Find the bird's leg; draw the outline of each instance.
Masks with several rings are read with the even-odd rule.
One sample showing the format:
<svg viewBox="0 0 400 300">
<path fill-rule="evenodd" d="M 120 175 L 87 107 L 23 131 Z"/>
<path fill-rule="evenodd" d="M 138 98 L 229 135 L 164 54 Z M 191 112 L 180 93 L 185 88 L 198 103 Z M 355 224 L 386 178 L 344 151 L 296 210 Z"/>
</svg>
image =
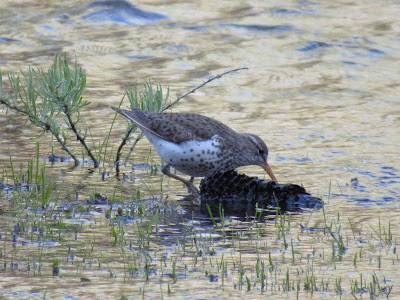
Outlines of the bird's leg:
<svg viewBox="0 0 400 300">
<path fill-rule="evenodd" d="M 188 180 L 186 180 L 177 175 L 170 172 L 170 165 L 168 164 L 162 168 L 162 170 L 163 174 L 180 181 L 185 184 L 191 193 L 198 197 L 200 196 L 200 192 L 199 191 L 193 184 L 193 177 L 191 177 L 190 181 Z"/>
</svg>

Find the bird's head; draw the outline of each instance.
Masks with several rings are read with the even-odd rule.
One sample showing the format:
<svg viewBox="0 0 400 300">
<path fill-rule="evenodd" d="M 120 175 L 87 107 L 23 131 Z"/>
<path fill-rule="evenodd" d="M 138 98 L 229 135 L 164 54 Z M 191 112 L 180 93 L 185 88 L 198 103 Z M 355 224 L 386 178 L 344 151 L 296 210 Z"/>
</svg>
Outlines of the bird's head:
<svg viewBox="0 0 400 300">
<path fill-rule="evenodd" d="M 249 159 L 252 163 L 252 164 L 261 166 L 268 174 L 273 181 L 277 184 L 278 184 L 278 182 L 267 161 L 268 155 L 268 150 L 267 146 L 261 138 L 253 134 L 245 133 L 244 132 L 243 136 L 247 139 L 249 152 L 247 154 Z"/>
</svg>

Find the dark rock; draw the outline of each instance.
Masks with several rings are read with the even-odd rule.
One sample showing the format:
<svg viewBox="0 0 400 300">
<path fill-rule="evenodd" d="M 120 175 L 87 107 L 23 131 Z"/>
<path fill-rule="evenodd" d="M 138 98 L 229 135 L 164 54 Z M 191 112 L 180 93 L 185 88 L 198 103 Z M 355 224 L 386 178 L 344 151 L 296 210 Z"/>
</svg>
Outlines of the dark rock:
<svg viewBox="0 0 400 300">
<path fill-rule="evenodd" d="M 257 208 L 278 208 L 283 211 L 298 211 L 307 208 L 322 208 L 322 202 L 319 198 L 311 196 L 303 187 L 293 184 L 275 184 L 275 182 L 262 180 L 256 177 L 249 177 L 232 170 L 224 173 L 216 173 L 203 179 L 200 184 L 201 206 L 209 206 L 212 210 L 219 209 L 220 204 L 224 208 L 224 212 L 229 214 L 246 215 L 254 215 Z"/>
</svg>

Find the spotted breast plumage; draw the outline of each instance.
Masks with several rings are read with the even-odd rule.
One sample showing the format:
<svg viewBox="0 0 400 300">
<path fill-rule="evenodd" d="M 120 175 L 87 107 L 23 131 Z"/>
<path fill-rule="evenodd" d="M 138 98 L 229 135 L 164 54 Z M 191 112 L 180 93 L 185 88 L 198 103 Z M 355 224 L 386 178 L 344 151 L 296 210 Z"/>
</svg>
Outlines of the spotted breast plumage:
<svg viewBox="0 0 400 300">
<path fill-rule="evenodd" d="M 202 115 L 190 113 L 151 113 L 135 108 L 129 111 L 112 107 L 114 110 L 123 115 L 136 124 L 152 144 L 160 157 L 165 161 L 166 165 L 163 169 L 163 173 L 185 183 L 193 193 L 199 193 L 192 183 L 194 177 L 202 177 L 207 176 L 217 171 L 225 171 L 248 165 L 258 165 L 264 168 L 273 180 L 277 181 L 267 161 L 268 153 L 268 148 L 261 138 L 253 134 L 237 132 L 220 122 Z M 184 179 L 169 171 L 170 166 L 191 177 L 190 181 Z"/>
</svg>

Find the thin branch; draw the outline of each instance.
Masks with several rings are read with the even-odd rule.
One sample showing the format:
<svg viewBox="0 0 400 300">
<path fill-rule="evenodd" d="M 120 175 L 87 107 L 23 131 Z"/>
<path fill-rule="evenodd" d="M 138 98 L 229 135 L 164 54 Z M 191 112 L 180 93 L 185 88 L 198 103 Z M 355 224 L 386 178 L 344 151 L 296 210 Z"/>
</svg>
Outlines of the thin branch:
<svg viewBox="0 0 400 300">
<path fill-rule="evenodd" d="M 41 122 L 43 124 L 46 126 L 46 130 L 49 130 L 61 145 L 63 150 L 65 150 L 72 158 L 74 160 L 75 166 L 78 166 L 80 163 L 76 156 L 75 156 L 70 148 L 62 140 L 59 135 L 55 134 L 55 132 L 54 132 L 49 124 Z"/>
<path fill-rule="evenodd" d="M 119 173 L 120 160 L 122 148 L 123 148 L 129 139 L 129 138 L 133 131 L 135 131 L 136 128 L 133 125 L 128 132 L 127 132 L 123 138 L 121 143 L 119 147 L 118 148 L 116 157 L 115 162 L 114 162 L 116 166 L 117 174 Z"/>
<path fill-rule="evenodd" d="M 93 154 L 90 148 L 85 141 L 85 138 L 81 135 L 77 129 L 76 130 L 75 124 L 72 120 L 71 116 L 68 110 L 68 106 L 66 105 L 64 105 L 63 110 L 65 115 L 67 116 L 68 122 L 72 131 L 74 132 L 78 140 L 83 146 L 91 159 L 92 159 L 94 163 L 94 167 L 97 168 L 99 167 L 99 163 L 95 156 Z"/>
<path fill-rule="evenodd" d="M 243 68 L 238 68 L 226 71 L 220 74 L 214 76 L 205 81 L 201 84 L 193 88 L 181 96 L 179 97 L 164 108 L 163 111 L 167 110 L 168 109 L 177 103 L 183 98 L 190 94 L 195 92 L 198 89 L 202 87 L 210 82 L 214 80 L 222 77 L 222 76 L 227 74 L 233 72 L 241 70 L 248 69 L 247 67 L 241 67 Z"/>
<path fill-rule="evenodd" d="M 16 106 L 12 105 L 7 101 L 3 99 L 0 99 L 0 104 L 4 105 L 10 109 L 11 109 L 24 114 L 29 116 L 29 114 L 24 110 Z"/>
<path fill-rule="evenodd" d="M 144 135 L 142 131 L 139 135 L 138 133 L 138 135 L 132 144 L 128 154 L 127 155 L 125 161 L 127 161 L 128 160 L 130 156 L 133 151 L 134 148 L 139 141 L 139 140 L 143 138 Z"/>
<path fill-rule="evenodd" d="M 71 149 L 64 143 L 59 135 L 52 129 L 51 124 L 48 123 L 38 119 L 34 120 L 30 114 L 26 111 L 16 106 L 12 105 L 7 101 L 0 99 L 0 104 L 2 104 L 11 109 L 21 113 L 27 115 L 33 124 L 38 123 L 39 123 L 41 128 L 42 128 L 46 131 L 50 131 L 57 140 L 61 145 L 63 150 L 64 150 L 71 156 L 75 163 L 75 165 L 79 165 L 79 161 L 73 153 Z"/>
</svg>

